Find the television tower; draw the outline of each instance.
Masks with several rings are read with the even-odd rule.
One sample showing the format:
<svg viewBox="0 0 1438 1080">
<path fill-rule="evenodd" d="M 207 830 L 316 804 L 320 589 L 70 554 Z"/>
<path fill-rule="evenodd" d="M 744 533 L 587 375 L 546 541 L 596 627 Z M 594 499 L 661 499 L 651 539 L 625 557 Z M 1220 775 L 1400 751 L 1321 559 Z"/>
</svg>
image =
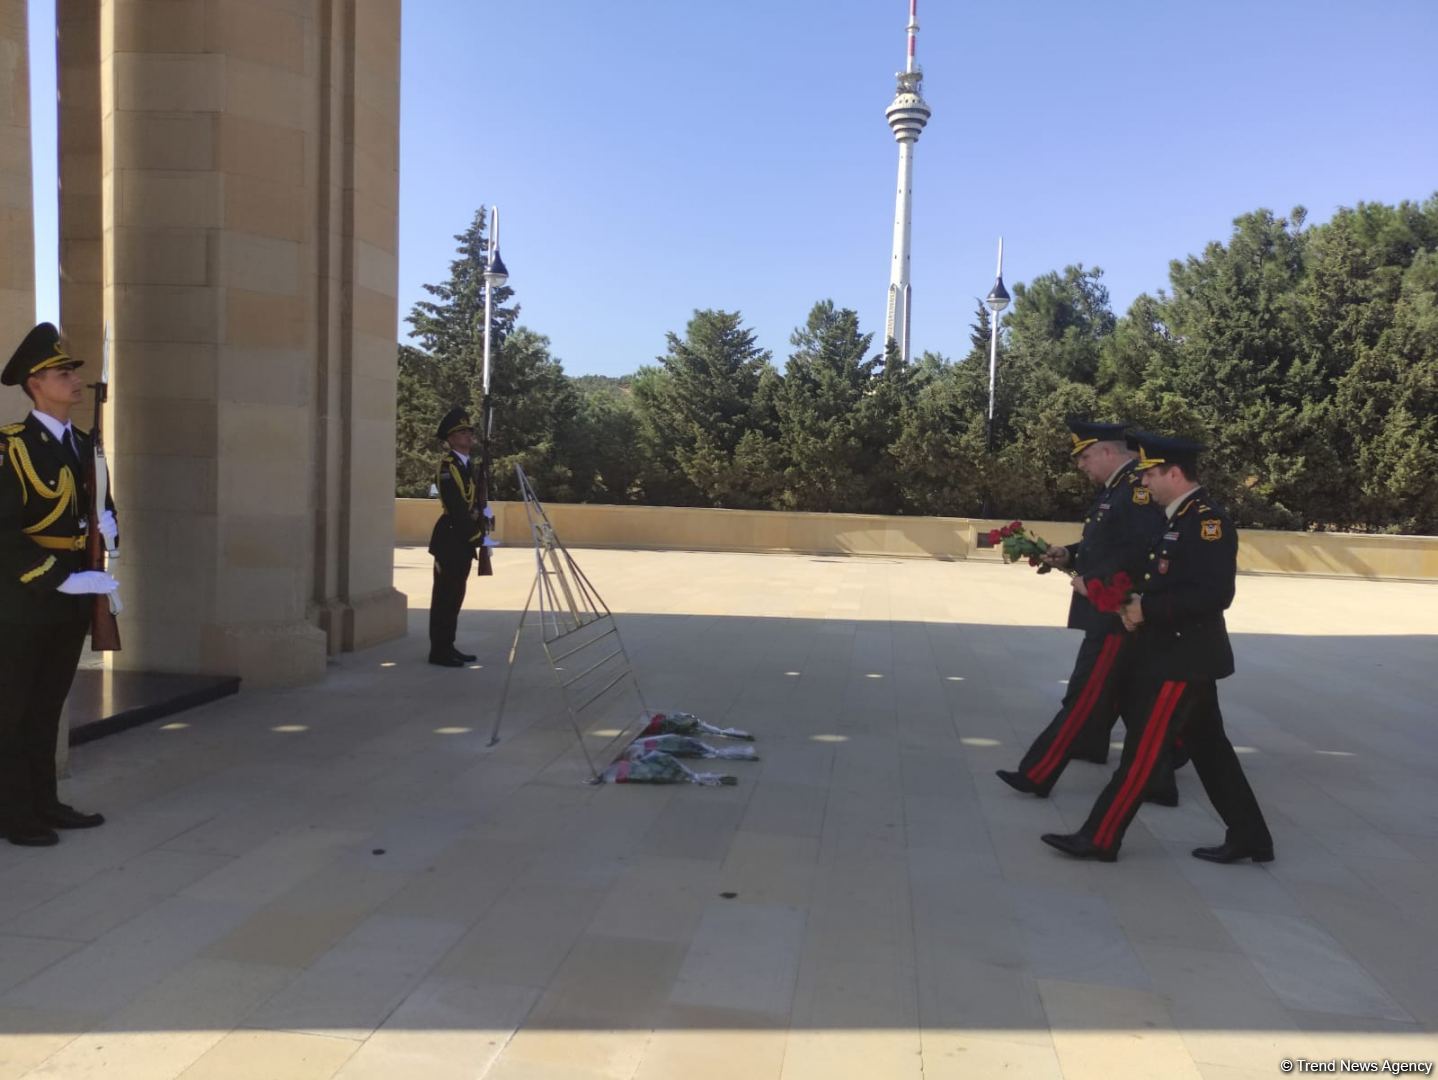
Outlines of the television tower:
<svg viewBox="0 0 1438 1080">
<path fill-rule="evenodd" d="M 917 0 L 909 0 L 909 18 L 907 26 L 907 58 L 905 70 L 897 74 L 896 96 L 886 110 L 887 120 L 899 145 L 898 178 L 890 280 L 887 309 L 886 338 L 897 342 L 901 360 L 909 361 L 911 338 L 911 314 L 910 253 L 912 214 L 912 185 L 914 148 L 931 115 L 930 108 L 921 95 L 922 72 L 916 60 L 915 46 L 918 29 Z"/>
</svg>

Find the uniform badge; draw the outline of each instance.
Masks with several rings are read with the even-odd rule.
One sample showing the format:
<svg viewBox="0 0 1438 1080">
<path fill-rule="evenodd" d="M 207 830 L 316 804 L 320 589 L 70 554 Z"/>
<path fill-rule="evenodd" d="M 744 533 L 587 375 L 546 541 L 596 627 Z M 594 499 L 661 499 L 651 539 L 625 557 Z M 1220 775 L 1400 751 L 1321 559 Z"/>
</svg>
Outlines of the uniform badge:
<svg viewBox="0 0 1438 1080">
<path fill-rule="evenodd" d="M 1202 540 L 1209 541 L 1216 541 L 1220 539 L 1222 535 L 1220 519 L 1206 519 L 1201 522 L 1200 535 Z"/>
<path fill-rule="evenodd" d="M 1151 501 L 1151 493 L 1147 488 L 1141 487 L 1134 487 L 1132 499 L 1134 504 L 1141 505 L 1148 505 Z"/>
<path fill-rule="evenodd" d="M 1164 574 L 1168 573 L 1170 566 L 1170 562 L 1168 558 L 1163 558 L 1157 561 L 1157 573 Z"/>
</svg>

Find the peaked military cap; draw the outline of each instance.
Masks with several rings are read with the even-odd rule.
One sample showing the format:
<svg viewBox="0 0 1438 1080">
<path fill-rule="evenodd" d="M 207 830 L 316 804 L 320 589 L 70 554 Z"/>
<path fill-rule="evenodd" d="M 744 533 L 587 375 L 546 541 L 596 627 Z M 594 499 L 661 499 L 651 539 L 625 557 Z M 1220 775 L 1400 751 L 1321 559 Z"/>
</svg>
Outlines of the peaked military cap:
<svg viewBox="0 0 1438 1080">
<path fill-rule="evenodd" d="M 66 353 L 61 345 L 59 332 L 53 324 L 43 321 L 29 332 L 9 360 L 0 376 L 0 384 L 11 386 L 22 385 L 27 378 L 42 371 L 57 368 L 74 368 L 82 365 L 83 361 L 75 360 Z"/>
<path fill-rule="evenodd" d="M 452 434 L 458 431 L 467 430 L 473 431 L 474 427 L 466 409 L 461 406 L 455 406 L 442 419 L 437 430 L 437 437 L 440 441 L 444 441 Z"/>
<path fill-rule="evenodd" d="M 1159 465 L 1179 465 L 1187 472 L 1195 471 L 1200 454 L 1207 449 L 1206 445 L 1185 438 L 1164 436 L 1142 431 L 1131 433 L 1128 444 L 1139 451 L 1139 459 L 1135 467 L 1139 471 Z"/>
<path fill-rule="evenodd" d="M 1124 441 L 1127 428 L 1126 424 L 1096 423 L 1070 416 L 1066 421 L 1071 433 L 1072 445 L 1071 456 L 1076 456 L 1088 447 L 1100 441 Z"/>
</svg>

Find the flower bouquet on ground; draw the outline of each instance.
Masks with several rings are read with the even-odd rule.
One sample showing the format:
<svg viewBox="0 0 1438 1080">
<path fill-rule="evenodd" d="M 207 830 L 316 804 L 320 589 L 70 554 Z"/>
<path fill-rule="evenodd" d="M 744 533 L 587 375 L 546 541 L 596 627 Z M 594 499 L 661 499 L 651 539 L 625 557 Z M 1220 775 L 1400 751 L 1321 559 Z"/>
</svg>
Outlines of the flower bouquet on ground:
<svg viewBox="0 0 1438 1080">
<path fill-rule="evenodd" d="M 738 783 L 737 777 L 715 773 L 703 773 L 690 770 L 671 754 L 655 751 L 648 751 L 632 759 L 624 757 L 610 765 L 601 776 L 601 781 L 619 784 L 650 783 L 654 784 L 691 783 L 707 786 L 732 786 Z"/>
<path fill-rule="evenodd" d="M 755 746 L 712 747 L 690 736 L 674 734 L 664 734 L 656 736 L 637 738 L 623 753 L 622 757 L 632 760 L 645 753 L 657 751 L 678 757 L 754 761 L 759 759 Z"/>
<path fill-rule="evenodd" d="M 753 735 L 735 728 L 720 728 L 704 722 L 692 714 L 681 712 L 663 713 L 651 712 L 644 715 L 645 725 L 640 732 L 640 736 L 677 735 L 693 735 L 702 734 L 751 741 L 755 740 Z"/>
<path fill-rule="evenodd" d="M 1106 582 L 1099 578 L 1090 579 L 1085 582 L 1088 598 L 1099 611 L 1105 613 L 1118 613 L 1134 593 L 1132 580 L 1127 572 L 1119 571 L 1110 581 Z"/>
<path fill-rule="evenodd" d="M 1000 529 L 991 530 L 987 535 L 991 546 L 1002 548 L 1002 557 L 1005 564 L 1025 560 L 1041 574 L 1050 572 L 1054 567 L 1042 561 L 1050 546 L 1045 540 L 1028 532 L 1022 522 L 1014 521 Z M 1075 572 L 1065 568 L 1065 572 L 1071 575 Z"/>
</svg>

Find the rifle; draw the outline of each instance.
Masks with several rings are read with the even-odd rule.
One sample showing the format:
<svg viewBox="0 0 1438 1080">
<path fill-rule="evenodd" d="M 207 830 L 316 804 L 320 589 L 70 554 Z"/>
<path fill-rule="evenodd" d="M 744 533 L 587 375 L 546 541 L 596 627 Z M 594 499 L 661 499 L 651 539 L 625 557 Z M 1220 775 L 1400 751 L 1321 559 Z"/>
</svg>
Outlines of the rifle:
<svg viewBox="0 0 1438 1080">
<path fill-rule="evenodd" d="M 492 410 L 486 393 L 484 409 L 480 474 L 478 480 L 481 507 L 488 508 L 492 465 L 490 446 L 490 429 L 492 422 Z M 477 576 L 493 576 L 492 556 L 490 546 L 482 541 L 487 540 L 493 523 L 487 518 L 482 518 L 482 535 L 481 544 L 478 550 L 478 561 Z"/>
<path fill-rule="evenodd" d="M 109 477 L 103 442 L 103 408 L 108 399 L 109 353 L 109 329 L 107 323 L 102 350 L 102 366 L 99 381 L 92 386 L 95 392 L 95 413 L 91 432 L 92 452 L 84 467 L 87 498 L 88 498 L 85 569 L 101 571 L 105 569 L 107 553 L 113 555 L 115 551 L 100 529 L 100 516 L 109 501 Z M 120 651 L 121 645 L 117 618 L 119 603 L 113 595 L 94 595 L 91 626 L 91 644 L 94 651 Z"/>
</svg>

